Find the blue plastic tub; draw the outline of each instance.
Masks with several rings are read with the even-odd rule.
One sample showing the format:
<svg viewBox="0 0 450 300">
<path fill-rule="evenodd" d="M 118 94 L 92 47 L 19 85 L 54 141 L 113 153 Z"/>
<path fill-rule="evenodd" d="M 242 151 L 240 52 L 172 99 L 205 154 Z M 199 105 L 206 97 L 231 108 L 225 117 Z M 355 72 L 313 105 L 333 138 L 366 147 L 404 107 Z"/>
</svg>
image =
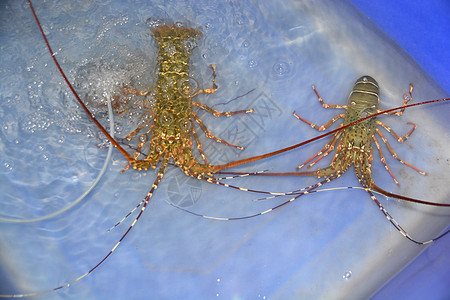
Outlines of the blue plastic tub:
<svg viewBox="0 0 450 300">
<path fill-rule="evenodd" d="M 95 112 L 101 123 L 108 128 L 106 100 L 120 94 L 125 83 L 147 90 L 155 84 L 157 46 L 148 27 L 148 18 L 198 27 L 203 33 L 191 55 L 191 75 L 202 88 L 211 88 L 211 64 L 216 64 L 218 91 L 211 95 L 200 95 L 193 99 L 221 111 L 254 108 L 253 114 L 216 118 L 200 110 L 199 115 L 213 135 L 246 147 L 244 152 L 207 139 L 199 127 L 195 127 L 210 163 L 221 164 L 286 147 L 316 136 L 318 132 L 291 116 L 294 111 L 314 123 L 322 124 L 343 111 L 322 108 L 310 85 L 315 84 L 326 103 L 344 104 L 357 77 L 371 74 L 380 84 L 382 110 L 400 106 L 411 82 L 415 85 L 413 102 L 448 97 L 448 39 L 442 35 L 425 42 L 422 37 L 448 32 L 448 4 L 418 8 L 381 3 L 389 12 L 364 2 L 326 1 L 233 1 L 138 1 L 131 3 L 109 0 L 103 1 L 83 1 L 35 2 L 35 8 L 54 51 L 68 77 L 84 100 Z M 240 217 L 262 212 L 290 198 L 252 201 L 265 196 L 231 189 L 190 178 L 174 166 L 169 166 L 147 209 L 120 246 L 96 271 L 70 286 L 35 298 L 40 299 L 345 299 L 412 297 L 425 294 L 444 299 L 450 293 L 444 282 L 449 272 L 435 265 L 448 266 L 448 238 L 434 243 L 410 266 L 380 292 L 375 293 L 426 248 L 409 242 L 387 221 L 365 191 L 352 189 L 326 191 L 305 196 L 268 214 L 244 220 L 221 221 L 197 217 L 170 206 L 166 201 L 202 215 L 221 217 Z M 156 177 L 157 170 L 121 172 L 128 162 L 114 149 L 109 160 L 107 142 L 80 108 L 53 63 L 26 1 L 3 1 L 0 12 L 2 44 L 0 60 L 0 219 L 0 249 L 1 273 L 0 294 L 24 294 L 54 288 L 74 280 L 100 262 L 131 225 L 136 212 L 114 229 L 107 232 L 145 197 Z M 393 193 L 436 202 L 448 202 L 448 103 L 441 103 L 407 109 L 401 117 L 384 116 L 379 118 L 402 136 L 410 129 L 409 121 L 419 126 L 403 145 L 385 133 L 399 157 L 428 173 L 425 177 L 391 157 L 383 144 L 382 149 L 400 186 L 396 186 L 374 150 L 372 174 L 376 184 Z M 441 233 L 450 224 L 448 210 L 422 206 L 377 196 L 384 206 L 415 239 L 427 240 Z M 326 144 L 327 138 L 278 156 L 233 169 L 242 171 L 292 171 Z M 280 192 L 301 188 L 319 181 L 315 178 L 264 178 L 251 176 L 227 181 L 235 186 Z M 352 169 L 321 188 L 360 186 Z M 133 119 L 115 114 L 115 136 L 123 136 L 132 130 Z M 57 212 L 78 199 L 82 200 L 68 211 L 43 221 L 17 224 L 7 220 L 40 218 Z M 331 154 L 316 165 L 320 168 L 330 165 Z M 427 286 L 420 273 L 436 276 Z M 404 278 L 419 280 L 406 288 Z M 429 260 L 434 269 L 420 269 Z M 84 196 L 98 177 L 100 182 Z"/>
</svg>

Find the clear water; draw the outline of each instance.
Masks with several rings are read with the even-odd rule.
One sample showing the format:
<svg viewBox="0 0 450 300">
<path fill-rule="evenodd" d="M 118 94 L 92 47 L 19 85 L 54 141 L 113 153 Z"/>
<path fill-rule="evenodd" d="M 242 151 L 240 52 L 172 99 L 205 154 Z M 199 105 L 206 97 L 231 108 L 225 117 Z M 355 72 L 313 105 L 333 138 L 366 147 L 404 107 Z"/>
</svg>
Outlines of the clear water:
<svg viewBox="0 0 450 300">
<path fill-rule="evenodd" d="M 123 3 L 123 1 L 83 2 L 60 1 L 55 3 L 36 3 L 35 8 L 50 42 L 70 80 L 106 126 L 105 99 L 130 82 L 141 88 L 151 87 L 156 79 L 155 68 L 157 47 L 146 24 L 148 18 L 179 21 L 202 30 L 203 36 L 192 56 L 192 75 L 205 89 L 211 86 L 210 63 L 217 64 L 219 90 L 215 94 L 195 99 L 219 110 L 255 109 L 255 114 L 218 118 L 202 112 L 198 113 L 214 135 L 248 148 L 240 152 L 199 135 L 211 163 L 219 164 L 289 146 L 319 134 L 292 116 L 294 110 L 312 122 L 322 124 L 342 111 L 322 109 L 310 86 L 314 83 L 327 103 L 344 104 L 356 78 L 367 73 L 377 79 L 381 87 L 382 109 L 399 106 L 410 82 L 415 83 L 414 102 L 444 97 L 444 93 L 408 56 L 349 4 L 326 1 L 298 1 L 294 3 L 181 1 Z M 46 299 L 201 298 L 243 299 L 336 298 L 367 298 L 423 249 L 406 240 L 388 222 L 364 191 L 350 190 L 308 195 L 275 212 L 253 219 L 226 222 L 202 219 L 174 209 L 164 201 L 169 200 L 193 211 L 211 216 L 232 217 L 253 214 L 278 204 L 282 199 L 254 202 L 260 195 L 232 190 L 188 178 L 176 167 L 169 167 L 145 214 L 113 255 L 95 272 L 72 286 L 41 297 Z M 0 118 L 0 216 L 4 218 L 34 218 L 54 212 L 74 201 L 90 186 L 104 163 L 108 151 L 98 148 L 104 139 L 79 107 L 54 66 L 29 8 L 23 0 L 1 3 Z M 156 176 L 156 171 L 119 173 L 126 165 L 125 159 L 116 150 L 98 186 L 78 205 L 64 214 L 46 221 L 27 224 L 0 223 L 0 260 L 5 279 L 0 293 L 23 293 L 52 288 L 75 279 L 101 260 L 131 224 L 132 218 L 111 232 L 106 231 L 124 216 L 145 196 Z M 418 128 L 404 145 L 388 137 L 398 156 L 429 173 L 426 178 L 388 156 L 388 164 L 402 186 L 397 188 L 374 152 L 373 176 L 378 185 L 392 192 L 432 201 L 445 201 L 448 197 L 448 162 L 447 103 L 408 109 L 402 117 L 382 117 L 400 135 L 410 130 L 407 122 L 417 122 Z M 449 223 L 446 211 L 397 202 L 380 197 L 387 209 L 413 237 L 423 240 L 433 237 Z M 238 168 L 247 171 L 264 170 L 291 171 L 323 147 L 325 139 L 284 155 Z M 315 178 L 252 178 L 230 181 L 234 185 L 274 191 L 285 191 L 315 183 Z M 328 186 L 359 186 L 352 170 Z M 117 117 L 117 135 L 125 135 L 130 125 L 128 119 Z M 329 165 L 330 159 L 324 159 L 318 167 Z M 228 101 L 251 90 L 244 98 Z"/>
</svg>

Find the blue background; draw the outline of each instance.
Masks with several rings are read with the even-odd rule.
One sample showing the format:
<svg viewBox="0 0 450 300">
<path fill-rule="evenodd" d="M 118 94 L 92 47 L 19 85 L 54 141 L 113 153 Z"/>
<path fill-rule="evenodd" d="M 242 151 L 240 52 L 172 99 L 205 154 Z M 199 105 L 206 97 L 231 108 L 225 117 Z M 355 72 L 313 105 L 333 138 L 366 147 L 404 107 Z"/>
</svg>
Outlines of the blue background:
<svg viewBox="0 0 450 300">
<path fill-rule="evenodd" d="M 414 6 L 410 1 L 401 0 L 397 1 L 375 1 L 353 0 L 352 2 L 369 18 L 376 23 L 403 48 L 448 92 L 450 91 L 450 79 L 448 75 L 448 71 L 450 66 L 450 56 L 448 50 L 450 46 L 450 39 L 448 38 L 450 30 L 450 2 L 443 0 L 419 1 L 414 2 Z"/>
</svg>

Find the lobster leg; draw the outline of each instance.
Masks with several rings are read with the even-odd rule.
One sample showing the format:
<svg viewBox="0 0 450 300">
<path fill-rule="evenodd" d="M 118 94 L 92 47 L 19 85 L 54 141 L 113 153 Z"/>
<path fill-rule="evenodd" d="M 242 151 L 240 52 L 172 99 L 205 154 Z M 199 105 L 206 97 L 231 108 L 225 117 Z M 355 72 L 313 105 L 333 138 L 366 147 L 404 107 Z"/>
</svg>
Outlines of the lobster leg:
<svg viewBox="0 0 450 300">
<path fill-rule="evenodd" d="M 322 154 L 320 157 L 308 165 L 308 168 L 312 167 L 315 164 L 323 158 L 333 151 L 336 144 L 342 134 L 342 131 L 340 131 L 336 136 L 331 139 L 330 140 L 330 141 L 326 146 L 331 143 L 331 144 L 328 149 L 326 149 L 325 153 L 321 154 L 322 150 L 321 151 L 318 155 Z"/>
<path fill-rule="evenodd" d="M 374 135 L 373 137 L 372 136 L 373 140 L 374 141 L 380 155 L 381 161 L 383 164 L 385 168 L 389 173 L 393 179 L 395 183 L 399 186 L 399 182 L 398 182 L 388 166 L 388 165 L 384 156 L 381 149 L 379 144 L 378 141 Z"/>
<path fill-rule="evenodd" d="M 336 116 L 329 121 L 325 124 L 321 126 L 319 126 L 301 117 L 294 111 L 293 114 L 296 118 L 306 123 L 316 130 L 321 131 L 325 130 L 331 126 L 335 121 L 341 118 L 345 117 L 345 114 L 341 114 Z"/>
<path fill-rule="evenodd" d="M 399 111 L 393 111 L 382 113 L 385 114 L 397 116 L 401 116 L 405 110 L 407 104 L 411 99 L 412 101 L 412 96 L 413 86 L 414 85 L 410 84 L 409 92 L 408 93 L 404 95 L 404 102 L 402 106 L 401 105 L 402 109 Z"/>
<path fill-rule="evenodd" d="M 192 127 L 192 133 L 197 144 L 197 148 L 201 156 L 205 163 L 206 164 L 208 164 L 205 153 L 204 152 L 202 148 L 202 144 L 201 143 L 194 127 Z"/>
<path fill-rule="evenodd" d="M 331 152 L 334 147 L 335 143 L 338 139 L 341 134 L 341 132 L 336 132 L 332 137 L 328 143 L 318 152 L 317 153 L 302 164 L 297 167 L 298 170 L 307 164 L 312 160 L 316 158 L 317 156 L 322 155 L 323 152 Z M 309 165 L 308 164 L 308 168 L 312 166 L 316 161 Z M 321 159 L 320 157 L 317 161 Z"/>
<path fill-rule="evenodd" d="M 245 148 L 243 147 L 234 145 L 229 143 L 222 139 L 215 137 L 217 136 L 212 135 L 210 131 L 208 131 L 206 127 L 199 117 L 193 112 L 192 114 L 194 119 L 199 125 L 206 135 L 209 138 L 215 141 L 226 145 L 232 147 L 242 150 Z"/>
<path fill-rule="evenodd" d="M 397 139 L 397 141 L 401 143 L 405 142 L 416 128 L 417 126 L 416 124 L 409 122 L 406 124 L 413 125 L 413 128 L 406 134 L 402 137 L 401 137 L 391 128 L 387 125 L 382 122 L 377 120 L 377 124 L 381 126 L 387 130 L 393 137 Z"/>
<path fill-rule="evenodd" d="M 317 96 L 319 101 L 324 108 L 334 108 L 347 109 L 347 105 L 328 104 L 326 104 L 324 103 L 322 98 L 318 92 L 315 87 L 315 85 L 312 85 L 312 87 Z"/>
<path fill-rule="evenodd" d="M 201 93 L 210 94 L 211 94 L 217 91 L 218 86 L 216 85 L 215 80 L 216 76 L 215 69 L 216 66 L 213 64 L 212 63 L 209 67 L 211 68 L 213 72 L 212 77 L 213 75 L 213 88 L 211 89 L 201 89 L 196 92 L 192 95 L 189 97 L 193 97 Z"/>
<path fill-rule="evenodd" d="M 376 131 L 380 136 L 388 148 L 389 152 L 393 155 L 392 156 L 403 164 L 404 164 L 410 167 L 416 171 L 423 175 L 427 175 L 427 173 L 420 170 L 406 162 L 402 159 L 395 153 L 387 140 L 378 128 Z"/>
</svg>

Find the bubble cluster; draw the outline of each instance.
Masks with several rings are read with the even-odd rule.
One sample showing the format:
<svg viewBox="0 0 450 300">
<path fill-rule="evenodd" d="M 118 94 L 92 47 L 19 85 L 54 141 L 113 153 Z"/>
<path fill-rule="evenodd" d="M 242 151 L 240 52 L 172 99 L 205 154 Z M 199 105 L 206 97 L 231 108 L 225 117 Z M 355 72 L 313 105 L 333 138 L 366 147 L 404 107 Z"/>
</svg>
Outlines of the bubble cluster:
<svg viewBox="0 0 450 300">
<path fill-rule="evenodd" d="M 27 131 L 33 133 L 39 130 L 40 131 L 47 130 L 48 128 L 52 123 L 52 121 L 46 116 L 39 112 L 34 112 L 25 117 L 25 118 L 21 125 L 22 130 Z"/>
<path fill-rule="evenodd" d="M 175 55 L 176 51 L 176 50 L 175 46 L 169 45 L 167 45 L 164 49 L 164 51 L 170 56 L 168 57 L 173 57 Z"/>
<path fill-rule="evenodd" d="M 154 119 L 154 114 L 151 112 L 145 112 L 138 120 L 138 121 L 137 125 L 140 126 L 145 126 L 145 127 L 149 126 L 150 122 Z"/>
<path fill-rule="evenodd" d="M 248 62 L 248 66 L 253 69 L 254 67 L 255 69 L 258 65 L 258 62 L 256 60 L 252 59 L 251 58 Z"/>
<path fill-rule="evenodd" d="M 164 21 L 160 19 L 156 19 L 148 18 L 146 22 L 147 26 L 148 26 L 152 29 L 158 28 L 159 27 L 165 25 L 165 23 Z"/>
<path fill-rule="evenodd" d="M 146 107 L 151 109 L 155 106 L 156 102 L 156 91 L 153 90 L 145 96 L 144 101 L 144 107 Z M 144 108 L 143 107 L 139 107 L 142 108 Z"/>
</svg>

